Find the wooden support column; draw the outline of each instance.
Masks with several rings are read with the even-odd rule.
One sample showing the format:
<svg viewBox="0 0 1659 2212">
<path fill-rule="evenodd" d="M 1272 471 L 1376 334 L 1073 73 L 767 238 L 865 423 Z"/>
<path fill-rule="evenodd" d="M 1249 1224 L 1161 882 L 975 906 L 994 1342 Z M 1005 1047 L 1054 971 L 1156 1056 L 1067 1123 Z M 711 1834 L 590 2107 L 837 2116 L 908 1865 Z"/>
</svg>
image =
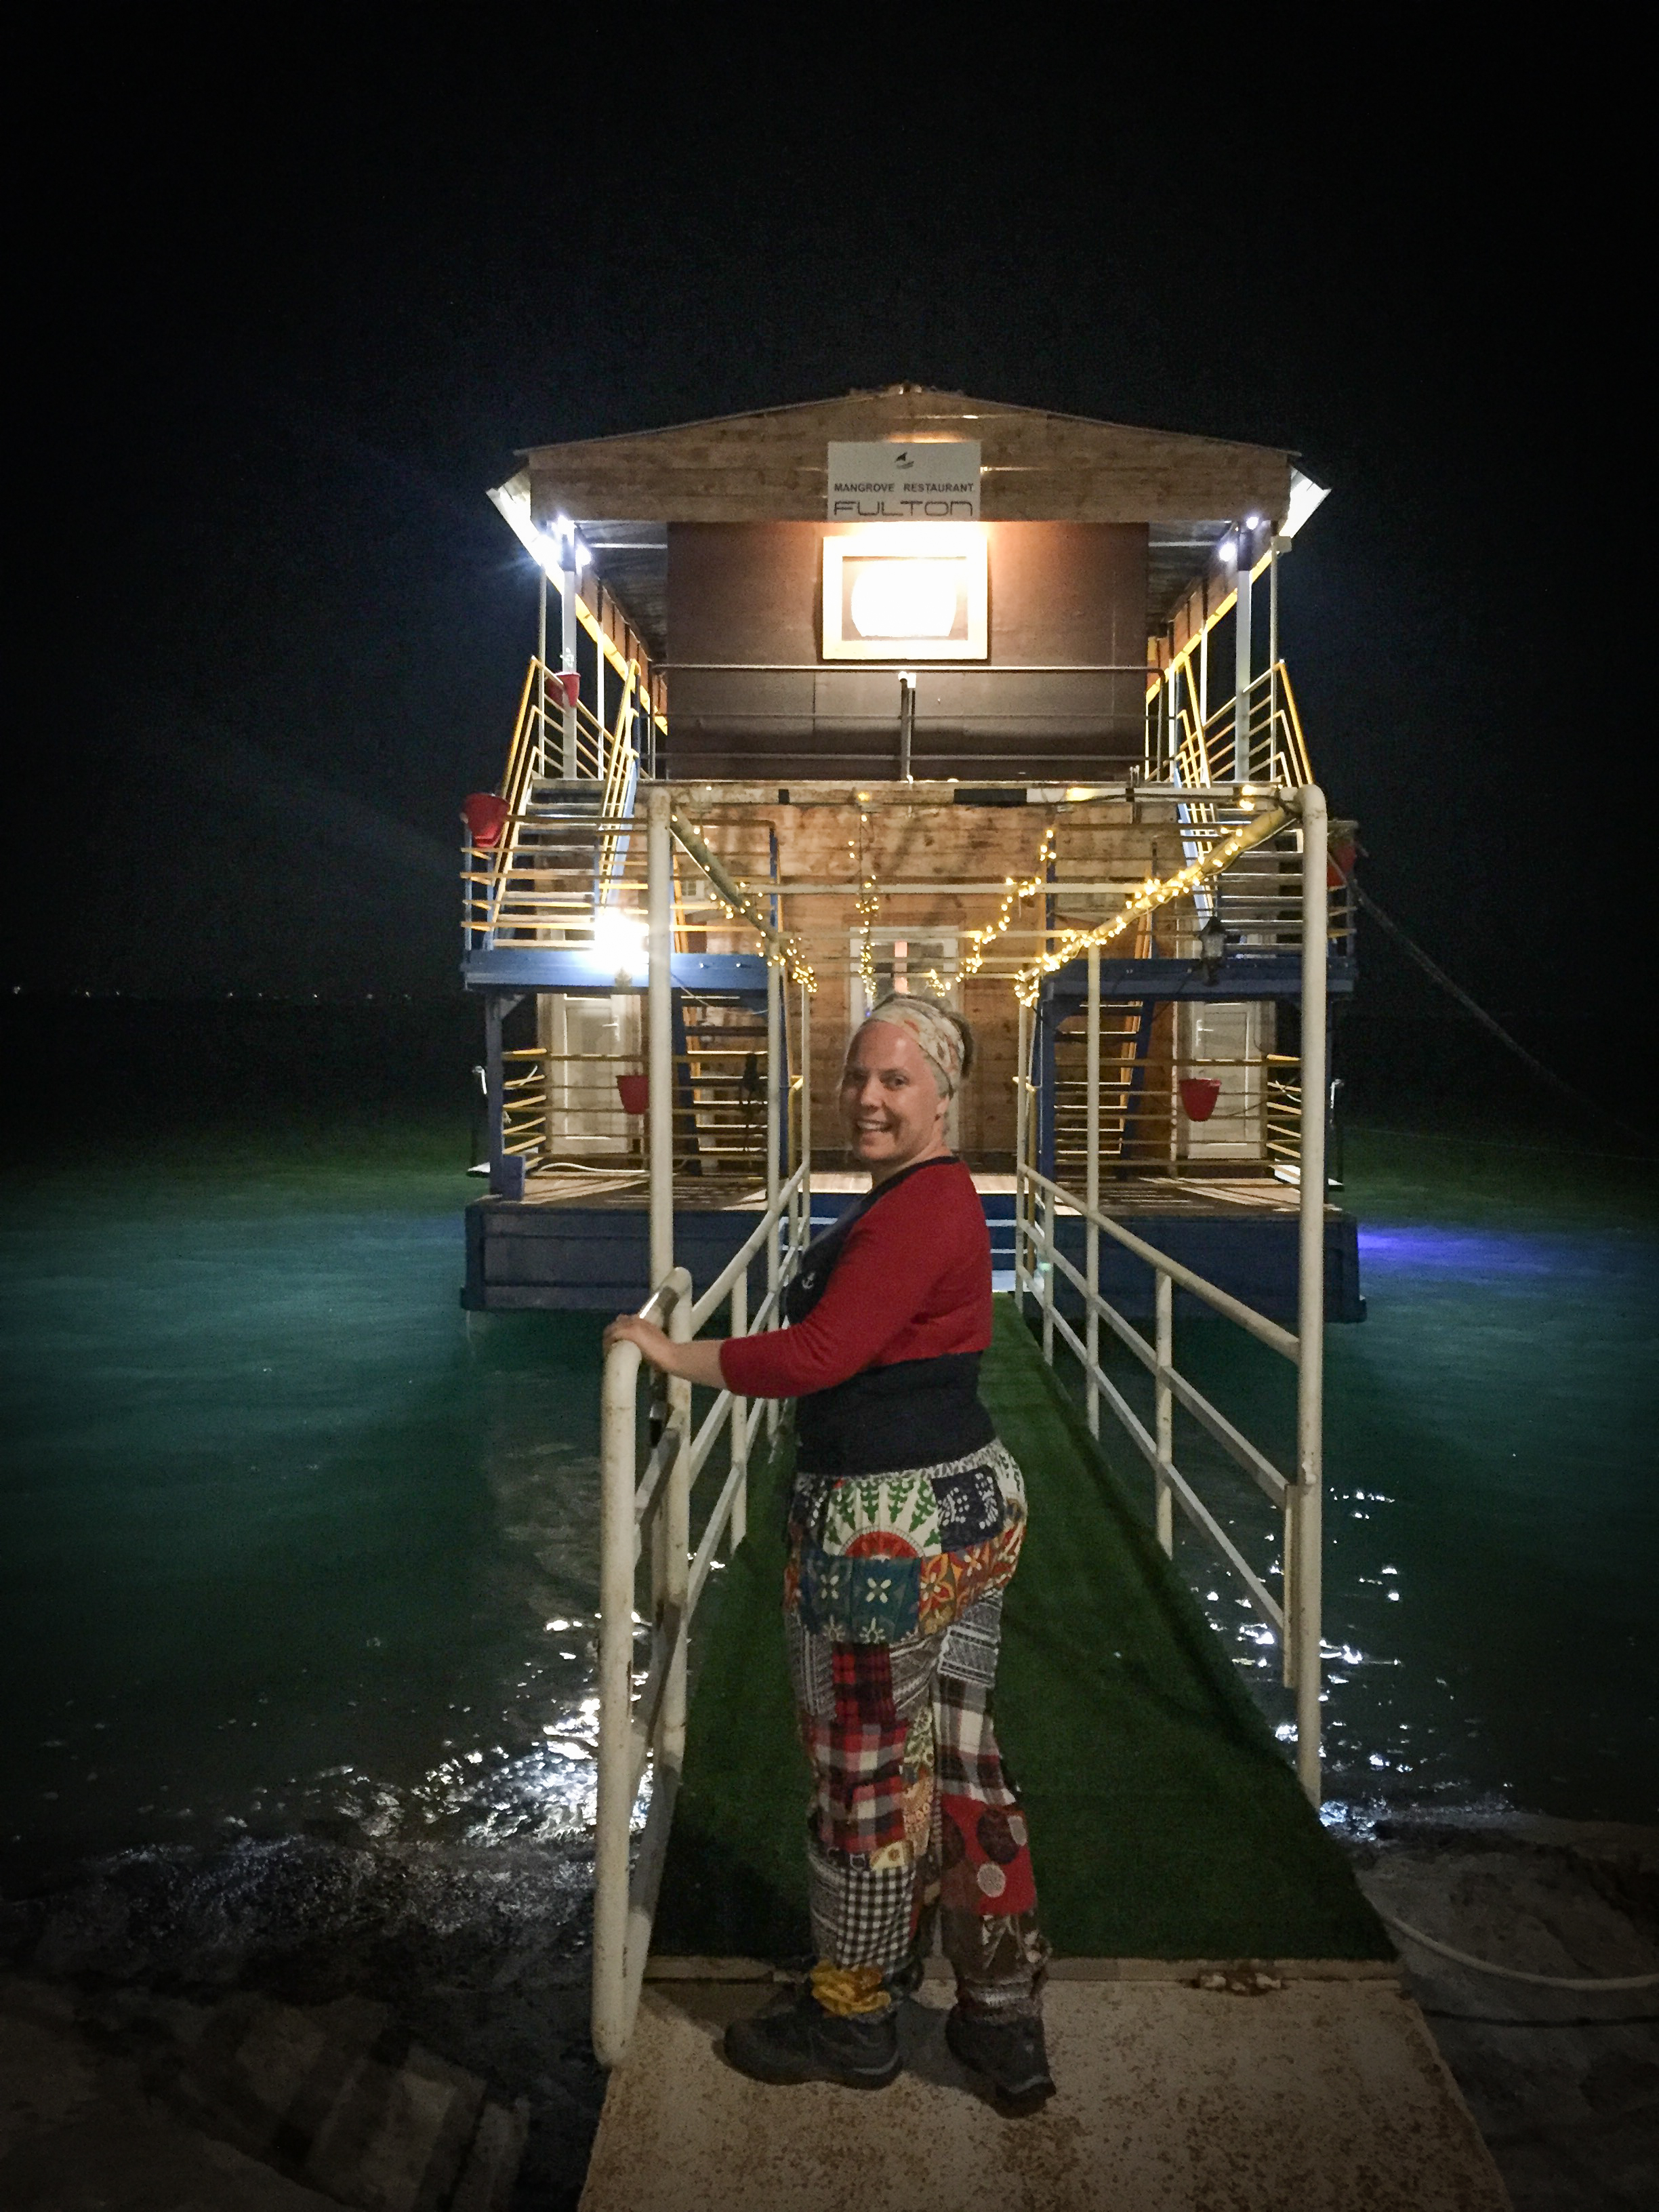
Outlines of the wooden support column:
<svg viewBox="0 0 1659 2212">
<path fill-rule="evenodd" d="M 493 1194 L 499 1189 L 505 1156 L 504 1136 L 504 1080 L 502 1000 L 500 994 L 492 991 L 485 994 L 484 1010 L 489 1187 Z"/>
</svg>

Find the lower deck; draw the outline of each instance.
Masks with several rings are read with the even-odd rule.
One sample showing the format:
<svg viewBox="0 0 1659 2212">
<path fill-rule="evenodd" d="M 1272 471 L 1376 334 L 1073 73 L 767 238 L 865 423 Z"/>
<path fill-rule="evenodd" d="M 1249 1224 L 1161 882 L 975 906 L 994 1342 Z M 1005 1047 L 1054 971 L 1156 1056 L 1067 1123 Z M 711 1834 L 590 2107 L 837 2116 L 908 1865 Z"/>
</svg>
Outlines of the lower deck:
<svg viewBox="0 0 1659 2212">
<path fill-rule="evenodd" d="M 553 1171 L 526 1177 L 523 1199 L 488 1196 L 467 1207 L 465 1307 L 471 1310 L 629 1310 L 641 1305 L 648 1291 L 648 1177 L 633 1170 Z M 1297 1317 L 1297 1195 L 1294 1187 L 1268 1176 L 1196 1178 L 1149 1175 L 1114 1178 L 1103 1191 L 1104 1209 L 1127 1230 L 1273 1319 L 1293 1326 Z M 738 1181 L 678 1177 L 675 1187 L 675 1251 L 699 1287 L 714 1279 L 755 1228 L 764 1204 L 763 1189 Z M 1363 1320 L 1356 1220 L 1339 1207 L 1326 1207 L 1326 1314 L 1332 1322 Z M 1012 1288 L 1015 1180 L 1012 1174 L 975 1173 L 974 1179 L 986 1212 L 998 1289 Z M 1103 1237 L 1100 1255 L 1102 1291 L 1131 1319 L 1147 1319 L 1152 1312 L 1152 1269 Z M 868 1185 L 862 1175 L 815 1170 L 811 1194 L 814 1234 L 826 1231 Z M 1056 1232 L 1065 1256 L 1083 1266 L 1085 1224 L 1062 1206 Z M 1057 1303 L 1071 1311 L 1076 1295 L 1062 1282 Z M 1188 1293 L 1177 1292 L 1177 1312 L 1187 1310 Z"/>
</svg>

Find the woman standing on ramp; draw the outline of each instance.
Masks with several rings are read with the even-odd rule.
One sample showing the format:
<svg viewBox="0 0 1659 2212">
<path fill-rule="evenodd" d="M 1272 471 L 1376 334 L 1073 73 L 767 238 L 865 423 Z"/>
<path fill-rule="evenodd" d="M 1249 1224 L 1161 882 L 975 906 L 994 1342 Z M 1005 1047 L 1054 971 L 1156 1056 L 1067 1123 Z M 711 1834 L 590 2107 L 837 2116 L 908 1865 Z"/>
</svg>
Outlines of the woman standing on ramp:
<svg viewBox="0 0 1659 2212">
<path fill-rule="evenodd" d="M 1044 1963 L 1025 1822 L 1000 1761 L 991 1712 L 1003 1595 L 1017 1563 L 1026 1516 L 1023 1480 L 977 1395 L 978 1363 L 992 1336 L 989 1235 L 970 1174 L 947 1146 L 949 1103 L 972 1065 L 973 1040 L 965 1021 L 933 1000 L 912 994 L 884 999 L 850 1040 L 839 1101 L 853 1157 L 872 1172 L 871 1192 L 808 1250 L 787 1296 L 787 1330 L 683 1346 L 633 1316 L 612 1323 L 606 1340 L 629 1339 L 662 1371 L 743 1395 L 798 1401 L 784 1601 L 793 1687 L 816 1785 L 807 1837 L 811 1921 L 817 1960 L 799 1997 L 726 2030 L 725 2052 L 734 2067 L 762 2081 L 884 2087 L 900 2071 L 896 2003 L 916 1987 L 936 1918 L 958 1990 L 945 2033 L 956 2057 L 992 2085 L 1005 2111 L 1033 2111 L 1052 2093 L 1039 2006 Z"/>
</svg>

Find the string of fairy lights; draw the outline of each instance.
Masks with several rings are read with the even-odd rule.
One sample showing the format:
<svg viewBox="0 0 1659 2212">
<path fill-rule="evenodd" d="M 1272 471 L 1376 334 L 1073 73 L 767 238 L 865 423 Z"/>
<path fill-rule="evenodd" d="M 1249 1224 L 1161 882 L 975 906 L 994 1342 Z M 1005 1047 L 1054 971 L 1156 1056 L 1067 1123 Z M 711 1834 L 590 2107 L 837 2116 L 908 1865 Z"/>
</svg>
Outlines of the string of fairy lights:
<svg viewBox="0 0 1659 2212">
<path fill-rule="evenodd" d="M 854 907 L 861 931 L 859 957 L 859 969 L 866 1009 L 874 1003 L 877 994 L 872 930 L 880 911 L 878 890 L 871 869 L 866 847 L 866 834 L 868 824 L 867 812 L 860 806 L 854 838 L 849 842 L 849 852 L 860 887 Z"/>
<path fill-rule="evenodd" d="M 1110 943 L 1156 908 L 1203 884 L 1245 852 L 1275 835 L 1290 818 L 1285 810 L 1277 808 L 1237 827 L 1181 871 L 1162 878 L 1147 878 L 1117 915 L 1092 927 L 1060 932 L 1032 965 L 1016 973 L 1013 987 L 1021 1003 L 1028 1008 L 1036 1004 L 1043 976 L 1055 972 L 1088 949 Z"/>
<path fill-rule="evenodd" d="M 1020 902 L 1048 889 L 1048 869 L 1056 848 L 1057 825 L 1050 823 L 1044 833 L 1033 874 L 1026 879 L 1006 878 L 1001 904 L 994 923 L 969 933 L 969 951 L 963 960 L 962 972 L 964 981 L 981 971 L 988 949 L 1011 927 Z"/>
<path fill-rule="evenodd" d="M 720 879 L 717 866 L 700 837 L 684 823 L 676 822 L 676 832 L 705 875 L 716 902 L 727 921 L 741 921 L 762 937 L 768 964 L 781 968 L 788 977 L 802 985 L 810 996 L 817 994 L 817 982 L 814 970 L 806 958 L 798 934 L 775 930 L 750 896 L 749 884 L 742 879 L 730 879 L 735 900 Z"/>
<path fill-rule="evenodd" d="M 1012 987 L 1022 1005 L 1034 1006 L 1042 981 L 1087 951 L 1113 942 L 1157 908 L 1200 888 L 1245 852 L 1274 836 L 1290 818 L 1285 809 L 1275 808 L 1237 825 L 1178 872 L 1145 879 L 1115 916 L 1091 927 L 1070 928 L 1056 933 L 1033 963 L 1015 971 Z M 969 932 L 958 980 L 964 982 L 982 970 L 990 949 L 1012 928 L 1024 902 L 1054 890 L 1049 872 L 1057 850 L 1057 823 L 1046 827 L 1030 875 L 1007 878 L 994 921 Z M 705 866 L 710 889 L 726 920 L 754 928 L 768 945 L 767 959 L 816 996 L 818 981 L 796 933 L 775 931 L 750 895 L 749 884 L 729 878 L 735 899 Z M 874 931 L 881 912 L 879 891 L 866 846 L 867 813 L 860 807 L 848 852 L 859 887 L 854 904 L 859 927 L 858 969 L 866 1007 L 877 996 Z M 950 988 L 936 967 L 925 970 L 924 981 L 942 997 Z M 705 861 L 706 848 L 691 856 Z M 702 845 L 694 836 L 687 844 Z"/>
</svg>

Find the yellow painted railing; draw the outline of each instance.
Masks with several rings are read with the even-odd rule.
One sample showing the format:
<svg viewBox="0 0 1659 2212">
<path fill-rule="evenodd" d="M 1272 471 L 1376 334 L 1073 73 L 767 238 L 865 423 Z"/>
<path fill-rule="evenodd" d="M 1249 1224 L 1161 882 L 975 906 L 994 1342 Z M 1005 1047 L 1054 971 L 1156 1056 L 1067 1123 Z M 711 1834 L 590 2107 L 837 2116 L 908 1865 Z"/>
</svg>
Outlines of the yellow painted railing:
<svg viewBox="0 0 1659 2212">
<path fill-rule="evenodd" d="M 1313 781 L 1307 747 L 1287 670 L 1282 662 L 1260 673 L 1246 689 L 1249 781 L 1296 789 Z M 1236 781 L 1237 715 L 1235 698 L 1230 697 L 1209 713 L 1200 726 L 1185 703 L 1177 711 L 1175 727 L 1165 738 L 1182 784 L 1196 789 L 1218 783 L 1231 785 Z"/>
</svg>

